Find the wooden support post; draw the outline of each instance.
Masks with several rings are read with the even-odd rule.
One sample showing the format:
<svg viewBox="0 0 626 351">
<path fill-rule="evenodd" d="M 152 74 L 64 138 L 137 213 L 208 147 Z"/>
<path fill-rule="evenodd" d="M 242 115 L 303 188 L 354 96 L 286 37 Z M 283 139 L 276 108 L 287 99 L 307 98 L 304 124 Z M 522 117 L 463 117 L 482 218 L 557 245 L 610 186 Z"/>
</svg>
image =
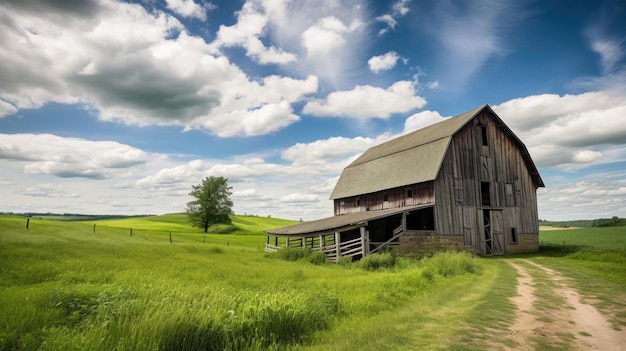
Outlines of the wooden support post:
<svg viewBox="0 0 626 351">
<path fill-rule="evenodd" d="M 322 250 L 323 246 L 323 237 L 321 234 L 319 237 L 319 245 L 320 251 Z"/>
<path fill-rule="evenodd" d="M 274 246 L 278 247 L 278 236 L 275 236 L 274 239 L 274 244 L 275 242 Z"/>
<path fill-rule="evenodd" d="M 360 231 L 361 239 L 362 257 L 366 257 L 367 255 L 366 248 L 367 236 L 366 227 L 362 226 L 361 228 L 360 226 Z"/>
<path fill-rule="evenodd" d="M 286 247 L 289 248 L 290 246 L 290 239 L 288 236 L 286 239 Z"/>
<path fill-rule="evenodd" d="M 337 263 L 341 257 L 341 248 L 340 244 L 341 240 L 340 235 L 341 237 L 340 232 L 335 232 L 334 235 L 335 248 L 337 260 Z"/>
</svg>

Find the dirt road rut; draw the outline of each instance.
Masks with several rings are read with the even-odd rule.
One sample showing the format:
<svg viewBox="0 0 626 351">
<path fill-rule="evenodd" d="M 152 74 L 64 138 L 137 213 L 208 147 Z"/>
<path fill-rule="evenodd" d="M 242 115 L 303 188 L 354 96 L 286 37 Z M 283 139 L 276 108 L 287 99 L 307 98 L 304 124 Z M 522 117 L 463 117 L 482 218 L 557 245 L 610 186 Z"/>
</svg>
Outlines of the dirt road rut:
<svg viewBox="0 0 626 351">
<path fill-rule="evenodd" d="M 508 338 L 512 340 L 516 350 L 531 350 L 552 349 L 575 350 L 626 350 L 626 328 L 620 326 L 605 312 L 601 312 L 595 307 L 580 296 L 579 292 L 572 287 L 572 282 L 556 271 L 532 261 L 522 259 L 508 262 L 516 269 L 518 275 L 517 296 L 513 297 L 512 301 L 517 307 L 516 317 L 510 329 Z"/>
</svg>

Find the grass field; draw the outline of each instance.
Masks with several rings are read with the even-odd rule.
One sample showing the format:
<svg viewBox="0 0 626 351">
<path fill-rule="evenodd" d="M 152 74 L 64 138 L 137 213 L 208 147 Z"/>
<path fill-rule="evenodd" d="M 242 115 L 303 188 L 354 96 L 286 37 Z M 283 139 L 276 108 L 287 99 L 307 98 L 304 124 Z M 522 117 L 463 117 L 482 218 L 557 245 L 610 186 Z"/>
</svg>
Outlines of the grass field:
<svg viewBox="0 0 626 351">
<path fill-rule="evenodd" d="M 295 223 L 272 218 L 235 216 L 232 224 L 218 229 L 218 233 L 204 234 L 188 225 L 183 214 L 91 222 L 65 222 L 32 218 L 28 230 L 24 217 L 0 216 L 0 350 L 177 350 L 334 349 L 338 350 L 423 349 L 480 349 L 481 334 L 495 327 L 505 327 L 514 311 L 507 297 L 514 294 L 515 273 L 504 259 L 480 258 L 465 254 L 443 253 L 424 259 L 397 258 L 390 254 L 377 258 L 381 264 L 392 261 L 391 268 L 366 270 L 379 264 L 363 262 L 342 265 L 309 263 L 310 257 L 290 262 L 262 251 L 265 238 L 262 229 Z M 612 277 L 606 269 L 617 265 L 624 256 L 623 232 L 609 228 L 593 228 L 584 233 L 570 230 L 565 241 L 559 232 L 542 233 L 541 238 L 548 250 L 542 258 L 587 278 L 592 275 L 597 286 L 610 283 L 623 288 L 620 271 Z"/>
</svg>

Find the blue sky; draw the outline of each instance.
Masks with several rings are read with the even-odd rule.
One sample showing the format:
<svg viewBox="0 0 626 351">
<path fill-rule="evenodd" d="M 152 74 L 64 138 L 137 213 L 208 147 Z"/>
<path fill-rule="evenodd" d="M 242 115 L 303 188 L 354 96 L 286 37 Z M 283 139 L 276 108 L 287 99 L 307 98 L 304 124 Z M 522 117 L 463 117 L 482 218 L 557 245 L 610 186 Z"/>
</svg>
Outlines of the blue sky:
<svg viewBox="0 0 626 351">
<path fill-rule="evenodd" d="M 332 215 L 332 203 L 327 199 L 342 169 L 367 148 L 394 137 L 488 103 L 527 146 L 547 186 L 538 190 L 540 218 L 554 220 L 626 216 L 626 5 L 621 1 L 445 1 L 259 0 L 237 1 L 172 0 L 119 1 L 105 0 L 7 0 L 0 5 L 0 211 L 123 214 L 159 214 L 183 211 L 192 185 L 211 175 L 227 177 L 232 188 L 235 213 L 309 220 Z"/>
</svg>

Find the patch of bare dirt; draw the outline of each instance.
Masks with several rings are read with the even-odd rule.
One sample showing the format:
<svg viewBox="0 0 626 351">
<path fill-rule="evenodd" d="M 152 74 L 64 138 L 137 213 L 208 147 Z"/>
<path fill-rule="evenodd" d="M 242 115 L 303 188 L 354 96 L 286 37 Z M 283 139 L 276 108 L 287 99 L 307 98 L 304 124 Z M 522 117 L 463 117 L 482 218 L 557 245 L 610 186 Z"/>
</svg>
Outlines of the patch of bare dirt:
<svg viewBox="0 0 626 351">
<path fill-rule="evenodd" d="M 513 297 L 512 301 L 517 307 L 517 313 L 508 336 L 516 345 L 515 350 L 534 350 L 543 345 L 548 345 L 555 348 L 577 350 L 626 350 L 626 330 L 614 330 L 607 318 L 593 306 L 582 301 L 578 292 L 570 286 L 570 282 L 557 272 L 544 266 L 528 260 L 523 260 L 524 263 L 532 265 L 543 273 L 539 278 L 536 269 L 527 269 L 523 266 L 513 262 L 509 262 L 518 272 L 517 296 Z M 545 292 L 539 295 L 535 292 L 537 285 L 548 276 L 551 284 L 545 285 L 551 288 L 550 294 L 557 297 L 546 302 Z M 555 304 L 554 301 L 563 301 Z"/>
</svg>

